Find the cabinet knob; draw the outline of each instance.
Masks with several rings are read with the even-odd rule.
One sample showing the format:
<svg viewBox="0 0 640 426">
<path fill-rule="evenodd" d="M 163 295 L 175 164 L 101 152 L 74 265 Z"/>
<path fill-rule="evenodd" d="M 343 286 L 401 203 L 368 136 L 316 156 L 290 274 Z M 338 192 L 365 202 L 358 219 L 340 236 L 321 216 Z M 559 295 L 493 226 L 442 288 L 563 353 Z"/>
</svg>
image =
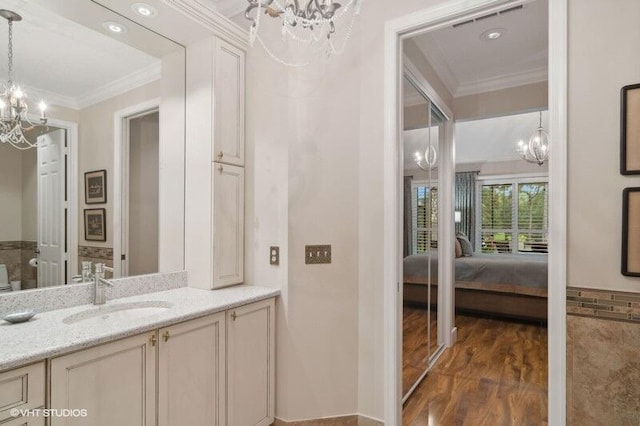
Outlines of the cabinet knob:
<svg viewBox="0 0 640 426">
<path fill-rule="evenodd" d="M 230 317 L 231 315 L 231 318 L 234 322 L 236 319 L 236 312 L 234 311 L 232 311 Z"/>
<path fill-rule="evenodd" d="M 157 342 L 157 337 L 155 333 L 151 335 L 150 341 L 152 346 L 155 346 Z"/>
<path fill-rule="evenodd" d="M 163 338 L 166 343 L 169 339 L 170 335 L 169 331 L 165 331 L 163 334 Z"/>
<path fill-rule="evenodd" d="M 218 168 L 217 168 L 220 173 L 222 173 L 224 169 L 222 165 L 218 165 Z"/>
<path fill-rule="evenodd" d="M 222 159 L 224 154 L 223 155 L 223 151 L 219 151 L 217 155 L 218 160 L 219 159 Z"/>
</svg>

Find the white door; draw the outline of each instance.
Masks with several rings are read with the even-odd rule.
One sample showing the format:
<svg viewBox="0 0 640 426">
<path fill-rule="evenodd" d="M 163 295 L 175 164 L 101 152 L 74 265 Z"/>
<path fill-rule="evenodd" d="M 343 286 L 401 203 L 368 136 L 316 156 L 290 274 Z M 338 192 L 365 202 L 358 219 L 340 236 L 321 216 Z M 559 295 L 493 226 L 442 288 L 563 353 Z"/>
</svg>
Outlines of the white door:
<svg viewBox="0 0 640 426">
<path fill-rule="evenodd" d="M 38 154 L 38 242 L 39 257 L 38 262 L 38 287 L 45 287 L 65 283 L 65 159 L 65 153 L 66 130 L 62 129 L 37 137 Z"/>
</svg>

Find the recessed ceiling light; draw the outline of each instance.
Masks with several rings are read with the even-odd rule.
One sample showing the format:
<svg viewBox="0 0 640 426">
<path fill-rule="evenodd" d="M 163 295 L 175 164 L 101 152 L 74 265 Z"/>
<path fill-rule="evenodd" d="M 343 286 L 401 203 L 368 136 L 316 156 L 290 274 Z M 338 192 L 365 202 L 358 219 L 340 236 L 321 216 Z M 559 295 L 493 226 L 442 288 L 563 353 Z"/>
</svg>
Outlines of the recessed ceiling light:
<svg viewBox="0 0 640 426">
<path fill-rule="evenodd" d="M 496 40 L 501 37 L 506 33 L 506 29 L 502 28 L 494 28 L 483 32 L 480 36 L 480 39 L 484 41 L 492 41 Z"/>
<path fill-rule="evenodd" d="M 150 5 L 145 3 L 135 3 L 131 5 L 132 10 L 142 17 L 149 18 L 155 17 L 158 14 L 157 9 Z"/>
<path fill-rule="evenodd" d="M 123 25 L 119 23 L 110 21 L 107 21 L 102 24 L 104 28 L 111 32 L 118 34 L 121 34 L 127 31 L 126 27 Z"/>
</svg>

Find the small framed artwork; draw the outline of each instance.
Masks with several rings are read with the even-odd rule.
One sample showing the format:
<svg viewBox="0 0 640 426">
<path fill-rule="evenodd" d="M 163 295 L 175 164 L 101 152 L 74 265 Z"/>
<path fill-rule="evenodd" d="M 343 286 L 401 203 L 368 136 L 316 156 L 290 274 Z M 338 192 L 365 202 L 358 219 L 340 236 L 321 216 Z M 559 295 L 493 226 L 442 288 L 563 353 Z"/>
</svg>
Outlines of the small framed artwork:
<svg viewBox="0 0 640 426">
<path fill-rule="evenodd" d="M 629 276 L 640 277 L 640 187 L 624 188 L 623 195 L 623 224 L 622 247 L 622 275 Z"/>
<path fill-rule="evenodd" d="M 106 211 L 103 207 L 98 209 L 85 209 L 84 212 L 85 234 L 85 241 L 106 241 Z"/>
<path fill-rule="evenodd" d="M 621 159 L 620 170 L 622 175 L 633 175 L 640 174 L 640 84 L 624 86 L 621 90 Z"/>
<path fill-rule="evenodd" d="M 107 202 L 107 174 L 106 170 L 99 170 L 85 173 L 85 204 L 102 204 Z"/>
</svg>

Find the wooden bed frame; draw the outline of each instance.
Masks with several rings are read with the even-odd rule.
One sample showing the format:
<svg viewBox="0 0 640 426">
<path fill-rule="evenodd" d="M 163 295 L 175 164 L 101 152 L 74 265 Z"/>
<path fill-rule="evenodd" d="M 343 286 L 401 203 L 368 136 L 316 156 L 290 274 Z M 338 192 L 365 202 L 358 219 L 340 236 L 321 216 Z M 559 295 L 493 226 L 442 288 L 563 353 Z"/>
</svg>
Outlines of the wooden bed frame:
<svg viewBox="0 0 640 426">
<path fill-rule="evenodd" d="M 525 288 L 511 285 L 463 282 L 456 282 L 455 297 L 455 304 L 456 312 L 464 312 L 531 321 L 547 322 L 547 294 L 546 290 L 531 288 Z M 405 276 L 403 302 L 409 304 L 427 306 L 427 283 L 422 282 L 418 279 L 413 279 Z M 431 283 L 431 306 L 437 306 L 438 294 L 438 285 Z"/>
</svg>

